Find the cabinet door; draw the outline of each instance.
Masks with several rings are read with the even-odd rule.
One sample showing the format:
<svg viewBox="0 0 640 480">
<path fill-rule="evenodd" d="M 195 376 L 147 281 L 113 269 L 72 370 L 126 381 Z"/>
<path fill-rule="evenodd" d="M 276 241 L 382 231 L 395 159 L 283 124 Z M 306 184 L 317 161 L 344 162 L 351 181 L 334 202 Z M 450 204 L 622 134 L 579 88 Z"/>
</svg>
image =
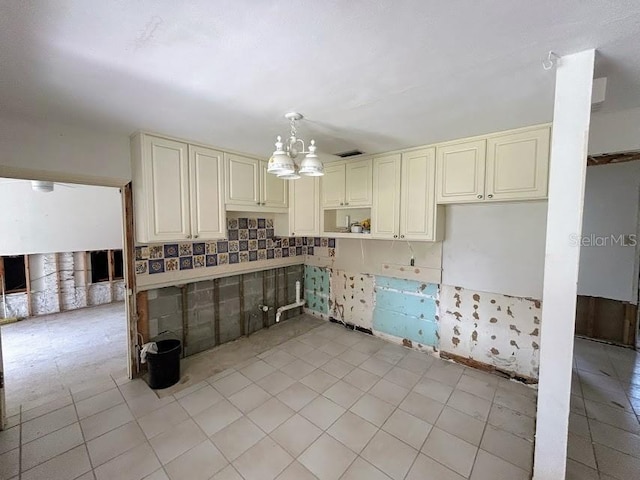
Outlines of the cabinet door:
<svg viewBox="0 0 640 480">
<path fill-rule="evenodd" d="M 290 235 L 303 236 L 315 236 L 319 235 L 320 226 L 319 215 L 320 217 L 319 198 L 320 182 L 319 177 L 309 177 L 303 176 L 299 179 L 290 182 L 290 189 L 289 231 Z"/>
<path fill-rule="evenodd" d="M 372 203 L 372 159 L 368 159 L 352 162 L 347 162 L 346 169 L 345 205 L 352 206 L 370 206 Z"/>
<path fill-rule="evenodd" d="M 148 241 L 176 241 L 190 238 L 190 223 L 188 149 L 187 144 L 182 143 L 171 140 L 148 136 L 144 136 L 144 157 L 142 161 L 144 165 L 143 172 L 148 210 Z"/>
<path fill-rule="evenodd" d="M 259 189 L 259 161 L 254 159 L 231 154 L 226 154 L 226 204 L 256 206 L 261 204 Z"/>
<path fill-rule="evenodd" d="M 226 237 L 226 217 L 223 192 L 224 182 L 223 153 L 202 147 L 190 145 L 189 150 L 191 217 L 191 229 L 193 238 L 207 239 L 222 238 Z"/>
<path fill-rule="evenodd" d="M 510 200 L 544 198 L 547 196 L 548 171 L 550 140 L 550 129 L 546 127 L 541 129 L 495 137 L 487 140 L 486 195 L 488 200 Z"/>
<path fill-rule="evenodd" d="M 402 153 L 401 205 L 400 224 L 400 238 L 411 240 L 422 240 L 431 241 L 435 240 L 436 205 L 435 200 L 435 149 L 431 148 L 422 150 Z"/>
<path fill-rule="evenodd" d="M 437 147 L 436 190 L 437 203 L 458 203 L 483 201 L 484 195 L 486 140 L 481 140 Z"/>
<path fill-rule="evenodd" d="M 342 163 L 337 165 L 325 165 L 325 174 L 322 178 L 321 183 L 321 197 L 322 207 L 336 207 L 343 206 L 345 201 L 345 164 Z"/>
<path fill-rule="evenodd" d="M 371 213 L 371 232 L 373 238 L 397 238 L 399 234 L 400 212 L 401 159 L 401 154 L 397 154 L 373 159 L 373 203 Z"/>
<path fill-rule="evenodd" d="M 282 179 L 273 174 L 267 173 L 268 162 L 264 161 L 260 161 L 261 175 L 261 196 L 260 200 L 263 206 L 270 207 L 279 207 L 284 208 L 288 207 L 288 181 Z"/>
</svg>

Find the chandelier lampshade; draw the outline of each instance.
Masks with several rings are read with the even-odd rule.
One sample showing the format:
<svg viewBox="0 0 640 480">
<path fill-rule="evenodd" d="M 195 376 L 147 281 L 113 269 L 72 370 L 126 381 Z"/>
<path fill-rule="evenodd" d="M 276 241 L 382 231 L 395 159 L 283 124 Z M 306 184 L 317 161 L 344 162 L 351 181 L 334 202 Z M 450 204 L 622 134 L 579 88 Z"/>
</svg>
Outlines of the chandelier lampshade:
<svg viewBox="0 0 640 480">
<path fill-rule="evenodd" d="M 275 145 L 276 148 L 268 162 L 267 172 L 276 175 L 280 178 L 291 180 L 300 179 L 301 175 L 312 176 L 320 176 L 324 175 L 324 167 L 316 152 L 317 148 L 314 139 L 310 141 L 309 148 L 305 150 L 305 142 L 301 139 L 297 138 L 296 122 L 304 117 L 300 114 L 295 112 L 291 112 L 284 115 L 290 122 L 290 136 L 283 142 L 281 136 L 278 136 Z M 299 154 L 306 155 L 299 165 L 295 161 Z"/>
</svg>

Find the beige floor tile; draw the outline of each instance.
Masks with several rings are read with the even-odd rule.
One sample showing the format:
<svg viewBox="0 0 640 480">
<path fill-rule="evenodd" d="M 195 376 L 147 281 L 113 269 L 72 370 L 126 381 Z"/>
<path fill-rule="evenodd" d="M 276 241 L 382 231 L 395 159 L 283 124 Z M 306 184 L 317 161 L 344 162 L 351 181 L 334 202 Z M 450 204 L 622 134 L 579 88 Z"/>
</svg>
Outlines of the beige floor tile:
<svg viewBox="0 0 640 480">
<path fill-rule="evenodd" d="M 255 384 L 251 384 L 238 392 L 229 397 L 229 401 L 238 409 L 245 414 L 256 408 L 271 399 L 271 395 L 259 386 Z"/>
<path fill-rule="evenodd" d="M 359 366 L 359 368 L 375 375 L 381 377 L 387 374 L 395 365 L 380 359 L 373 357 L 371 357 L 368 359 Z"/>
<path fill-rule="evenodd" d="M 360 368 L 356 368 L 353 370 L 343 378 L 344 381 L 352 385 L 361 390 L 366 392 L 372 387 L 379 381 L 381 377 Z"/>
<path fill-rule="evenodd" d="M 216 381 L 212 384 L 214 388 L 224 396 L 228 397 L 239 391 L 252 383 L 247 377 L 236 371 Z"/>
<path fill-rule="evenodd" d="M 181 390 L 177 392 L 173 395 L 176 400 L 178 400 L 187 396 L 203 388 L 210 384 L 204 380 Z"/>
<path fill-rule="evenodd" d="M 322 430 L 317 427 L 299 414 L 296 414 L 289 419 L 273 431 L 270 436 L 291 455 L 295 458 L 297 457 L 322 434 Z"/>
<path fill-rule="evenodd" d="M 436 360 L 423 376 L 425 378 L 437 381 L 453 387 L 455 387 L 463 373 L 464 369 L 460 366 L 439 360 Z"/>
<path fill-rule="evenodd" d="M 571 395 L 570 404 L 570 408 L 571 412 L 581 415 L 586 416 L 586 410 L 584 400 L 581 396 L 575 395 Z"/>
<path fill-rule="evenodd" d="M 423 453 L 466 478 L 470 475 L 478 448 L 475 446 L 457 437 L 437 428 L 433 428 L 422 448 Z"/>
<path fill-rule="evenodd" d="M 0 479 L 5 480 L 11 479 L 15 476 L 19 474 L 20 466 L 20 453 L 18 447 L 16 449 L 0 454 Z"/>
<path fill-rule="evenodd" d="M 283 350 L 299 358 L 305 358 L 303 357 L 315 349 L 313 346 L 294 340 L 287 342 L 281 346 L 281 350 Z"/>
<path fill-rule="evenodd" d="M 281 447 L 269 437 L 265 437 L 236 460 L 232 463 L 245 480 L 271 480 L 277 477 L 294 459 Z"/>
<path fill-rule="evenodd" d="M 267 433 L 271 432 L 289 418 L 294 415 L 295 412 L 282 402 L 273 396 L 271 399 L 249 413 L 248 416 L 254 423 Z"/>
<path fill-rule="evenodd" d="M 318 396 L 318 393 L 306 386 L 298 382 L 296 382 L 277 395 L 277 398 L 289 407 L 295 411 L 298 411 L 308 404 Z"/>
<path fill-rule="evenodd" d="M 28 409 L 23 405 L 22 417 L 22 421 L 25 422 L 72 404 L 72 399 L 71 395 L 63 395 L 48 402 L 42 405 L 29 409 Z"/>
<path fill-rule="evenodd" d="M 350 384 L 340 380 L 325 391 L 323 395 L 344 408 L 350 408 L 363 394 L 363 392 Z"/>
<path fill-rule="evenodd" d="M 443 409 L 435 425 L 435 426 L 464 440 L 476 446 L 480 445 L 480 443 L 486 424 L 478 419 L 465 414 L 448 406 Z"/>
<path fill-rule="evenodd" d="M 597 471 L 571 459 L 567 459 L 566 474 L 565 480 L 607 480 L 603 477 L 600 477 Z"/>
<path fill-rule="evenodd" d="M 78 418 L 73 404 L 54 411 L 22 424 L 22 444 L 27 443 L 71 424 L 78 422 Z"/>
<path fill-rule="evenodd" d="M 283 373 L 295 380 L 298 381 L 315 370 L 317 368 L 303 360 L 299 359 L 296 361 L 288 364 L 280 369 Z"/>
<path fill-rule="evenodd" d="M 640 425 L 635 415 L 619 408 L 597 403 L 590 400 L 585 400 L 585 406 L 588 417 L 627 431 L 640 436 Z"/>
<path fill-rule="evenodd" d="M 138 419 L 138 423 L 145 434 L 147 438 L 152 438 L 157 435 L 171 429 L 176 425 L 184 421 L 189 417 L 187 413 L 178 402 L 175 401 L 149 414 Z"/>
<path fill-rule="evenodd" d="M 21 478 L 27 480 L 62 480 L 75 479 L 86 472 L 90 472 L 91 466 L 85 446 L 81 445 L 38 466 L 32 469 L 22 473 Z M 93 474 L 90 473 L 86 478 L 93 479 Z"/>
<path fill-rule="evenodd" d="M 131 422 L 88 442 L 87 447 L 93 467 L 98 466 L 137 446 L 146 441 L 144 434 L 136 422 Z"/>
<path fill-rule="evenodd" d="M 243 480 L 242 478 L 233 465 L 229 465 L 218 473 L 213 476 L 211 480 Z"/>
<path fill-rule="evenodd" d="M 256 384 L 272 395 L 276 395 L 283 391 L 290 386 L 296 382 L 294 380 L 280 371 L 275 371 L 258 381 Z"/>
<path fill-rule="evenodd" d="M 161 465 L 148 442 L 143 444 L 96 468 L 95 473 L 97 480 L 139 480 L 144 478 L 159 469 Z"/>
<path fill-rule="evenodd" d="M 144 480 L 170 480 L 168 476 L 163 469 L 160 469 L 150 475 L 146 477 L 144 477 Z"/>
<path fill-rule="evenodd" d="M 5 429 L 4 431 L 0 431 L 0 454 L 4 453 L 19 447 L 20 443 L 20 425 Z"/>
<path fill-rule="evenodd" d="M 338 480 L 357 456 L 350 450 L 345 448 L 342 444 L 327 434 L 322 434 L 297 460 L 304 465 L 308 470 L 321 480 Z"/>
<path fill-rule="evenodd" d="M 418 453 L 418 451 L 384 431 L 379 430 L 362 452 L 361 456 L 366 460 L 395 480 L 402 480 L 410 469 Z"/>
<path fill-rule="evenodd" d="M 222 400 L 213 406 L 195 416 L 194 419 L 207 436 L 210 436 L 221 430 L 238 419 L 242 417 L 242 413 L 227 400 Z"/>
<path fill-rule="evenodd" d="M 246 417 L 242 417 L 213 435 L 211 439 L 216 446 L 225 456 L 228 460 L 233 461 L 261 440 L 266 434 L 261 430 Z"/>
<path fill-rule="evenodd" d="M 527 471 L 532 471 L 534 447 L 534 443 L 527 440 L 500 429 L 487 425 L 480 447 L 484 450 L 505 460 Z"/>
<path fill-rule="evenodd" d="M 410 392 L 400 405 L 399 408 L 431 424 L 434 424 L 444 407 L 444 405 L 436 401 L 418 394 L 414 392 Z"/>
<path fill-rule="evenodd" d="M 127 399 L 127 404 L 134 417 L 139 418 L 163 407 L 176 400 L 173 396 L 167 396 L 160 399 L 152 390 L 148 389 L 144 394 L 136 396 L 130 399 Z"/>
<path fill-rule="evenodd" d="M 350 364 L 356 367 L 358 366 L 368 359 L 369 355 L 358 351 L 352 350 L 348 350 L 343 353 L 337 357 L 340 360 Z"/>
<path fill-rule="evenodd" d="M 570 433 L 568 435 L 568 446 L 567 457 L 571 459 L 586 465 L 592 468 L 597 468 L 595 460 L 595 457 L 592 443 L 590 438 L 587 438 Z"/>
<path fill-rule="evenodd" d="M 378 430 L 378 428 L 357 415 L 346 411 L 326 432 L 339 441 L 354 452 L 359 454 L 364 448 Z"/>
<path fill-rule="evenodd" d="M 177 425 L 172 429 L 156 436 L 149 441 L 163 465 L 165 465 L 182 454 L 204 441 L 206 438 L 198 426 L 191 418 Z"/>
<path fill-rule="evenodd" d="M 467 369 L 461 377 L 456 387 L 456 389 L 464 391 L 489 401 L 493 401 L 497 388 L 497 384 L 492 381 L 487 381 L 468 374 L 468 370 Z"/>
<path fill-rule="evenodd" d="M 340 379 L 352 371 L 355 367 L 351 364 L 337 358 L 333 358 L 319 368 L 335 377 Z"/>
<path fill-rule="evenodd" d="M 505 430 L 523 438 L 533 441 L 535 429 L 535 420 L 532 418 L 500 405 L 494 404 L 491 409 L 490 414 L 488 419 L 488 423 L 500 429 Z"/>
<path fill-rule="evenodd" d="M 76 423 L 71 425 L 26 444 L 22 448 L 22 469 L 27 470 L 32 468 L 83 443 L 82 433 L 79 424 Z"/>
<path fill-rule="evenodd" d="M 501 405 L 531 417 L 535 418 L 537 406 L 536 400 L 525 396 L 509 392 L 498 391 L 495 396 L 494 403 Z"/>
<path fill-rule="evenodd" d="M 406 477 L 406 480 L 464 480 L 465 477 L 460 476 L 459 474 L 447 468 L 441 464 L 421 453 L 418 455 Z"/>
<path fill-rule="evenodd" d="M 370 394 L 364 394 L 349 410 L 378 427 L 381 427 L 394 410 L 396 407 Z"/>
<path fill-rule="evenodd" d="M 591 436 L 587 419 L 587 417 L 573 413 L 571 412 L 569 416 L 569 432 L 578 435 L 588 438 Z"/>
<path fill-rule="evenodd" d="M 460 390 L 455 389 L 451 395 L 447 403 L 447 405 L 484 422 L 487 420 L 491 407 L 491 402 L 484 399 Z"/>
<path fill-rule="evenodd" d="M 308 469 L 298 462 L 294 460 L 277 478 L 277 480 L 317 480 L 317 477 L 311 473 Z"/>
<path fill-rule="evenodd" d="M 302 357 L 304 361 L 312 365 L 316 368 L 322 367 L 326 363 L 334 357 L 320 350 L 316 349 L 306 354 Z"/>
<path fill-rule="evenodd" d="M 359 456 L 347 470 L 340 480 L 390 480 L 390 477 L 385 474 L 381 471 Z"/>
<path fill-rule="evenodd" d="M 319 396 L 299 411 L 300 414 L 309 420 L 321 429 L 325 430 L 346 411 L 345 409 L 332 401 L 322 396 Z"/>
<path fill-rule="evenodd" d="M 640 458 L 640 436 L 631 433 L 597 421 L 589 419 L 589 423 L 592 436 L 594 442 L 630 455 Z"/>
<path fill-rule="evenodd" d="M 479 450 L 476 461 L 473 467 L 473 471 L 469 480 L 529 480 L 530 476 L 528 472 L 521 469 L 483 450 Z"/>
<path fill-rule="evenodd" d="M 285 351 L 278 350 L 263 358 L 263 360 L 275 368 L 279 369 L 292 362 L 298 358 L 290 354 Z"/>
<path fill-rule="evenodd" d="M 209 440 L 208 439 L 173 460 L 165 466 L 166 471 L 172 480 L 181 480 L 185 479 L 194 480 L 208 480 L 219 471 L 229 464 L 220 451 Z"/>
<path fill-rule="evenodd" d="M 390 404 L 397 406 L 402 402 L 409 392 L 409 389 L 403 387 L 391 382 L 384 378 L 383 378 L 370 389 L 368 393 Z"/>
<path fill-rule="evenodd" d="M 216 404 L 223 399 L 222 395 L 212 387 L 208 385 L 186 396 L 179 399 L 178 402 L 185 410 L 189 415 L 194 416 Z"/>
<path fill-rule="evenodd" d="M 140 379 L 134 379 L 119 386 L 119 389 L 124 398 L 128 401 L 133 399 L 139 396 L 148 394 L 150 392 L 152 393 L 148 385 L 144 380 Z"/>
<path fill-rule="evenodd" d="M 416 352 L 412 351 L 407 354 L 396 366 L 403 368 L 412 372 L 418 375 L 422 376 L 431 365 L 433 360 L 428 354 L 420 352 Z"/>
<path fill-rule="evenodd" d="M 317 349 L 328 354 L 332 357 L 338 356 L 339 355 L 346 351 L 349 347 L 340 343 L 332 342 L 328 342 Z"/>
<path fill-rule="evenodd" d="M 308 375 L 304 377 L 299 382 L 319 393 L 322 393 L 339 380 L 337 378 L 323 371 L 324 370 L 317 369 Z"/>
<path fill-rule="evenodd" d="M 371 338 L 364 338 L 364 339 L 352 345 L 352 350 L 367 354 L 370 356 L 374 354 L 381 349 L 383 345 Z"/>
<path fill-rule="evenodd" d="M 445 384 L 428 378 L 423 378 L 414 386 L 413 391 L 414 392 L 441 403 L 445 404 L 449 398 L 454 389 L 454 387 Z"/>
<path fill-rule="evenodd" d="M 112 388 L 112 389 L 81 401 L 77 402 L 76 406 L 79 418 L 83 419 L 122 403 L 125 401 L 118 388 Z"/>
<path fill-rule="evenodd" d="M 252 381 L 255 382 L 274 372 L 276 368 L 262 360 L 258 360 L 240 370 L 241 373 Z"/>
<path fill-rule="evenodd" d="M 414 387 L 420 379 L 420 376 L 414 373 L 404 369 L 396 366 L 386 373 L 387 374 L 383 377 L 387 380 L 395 384 L 408 390 Z"/>
<path fill-rule="evenodd" d="M 80 423 L 86 442 L 125 424 L 135 419 L 126 404 L 121 404 L 92 416 L 81 420 Z"/>
<path fill-rule="evenodd" d="M 420 450 L 432 427 L 432 425 L 400 409 L 396 409 L 382 427 L 382 429 L 416 449 Z"/>
</svg>

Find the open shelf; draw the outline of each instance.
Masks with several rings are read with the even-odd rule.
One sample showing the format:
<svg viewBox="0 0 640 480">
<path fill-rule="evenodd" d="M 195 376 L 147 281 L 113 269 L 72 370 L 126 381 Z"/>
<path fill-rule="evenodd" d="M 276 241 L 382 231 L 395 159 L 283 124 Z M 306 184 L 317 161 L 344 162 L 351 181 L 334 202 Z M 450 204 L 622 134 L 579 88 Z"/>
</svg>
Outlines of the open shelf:
<svg viewBox="0 0 640 480">
<path fill-rule="evenodd" d="M 339 238 L 356 238 L 371 239 L 371 233 L 351 233 L 347 228 L 347 216 L 351 224 L 371 218 L 371 207 L 356 208 L 350 207 L 344 208 L 324 209 L 322 218 L 323 222 L 323 234 L 333 236 Z"/>
</svg>

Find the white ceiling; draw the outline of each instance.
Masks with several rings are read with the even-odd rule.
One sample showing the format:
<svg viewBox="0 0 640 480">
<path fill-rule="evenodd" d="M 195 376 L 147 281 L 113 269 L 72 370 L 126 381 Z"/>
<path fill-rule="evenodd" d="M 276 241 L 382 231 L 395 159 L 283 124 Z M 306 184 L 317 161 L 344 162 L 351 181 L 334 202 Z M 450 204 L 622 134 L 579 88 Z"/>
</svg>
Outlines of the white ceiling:
<svg viewBox="0 0 640 480">
<path fill-rule="evenodd" d="M 358 147 L 367 152 L 377 152 L 544 122 L 551 121 L 554 75 L 540 66 L 549 49 L 563 55 L 589 48 L 598 48 L 597 76 L 608 75 L 608 92 L 603 111 L 615 111 L 640 106 L 640 0 L 321 0 L 207 0 L 191 1 L 159 0 L 43 1 L 7 0 L 0 3 L 0 112 L 94 126 L 128 134 L 140 128 L 256 154 L 269 155 L 274 136 L 289 129 L 281 114 L 293 109 L 308 117 L 298 130 L 306 137 L 315 136 L 321 150 L 329 154 Z"/>
</svg>

